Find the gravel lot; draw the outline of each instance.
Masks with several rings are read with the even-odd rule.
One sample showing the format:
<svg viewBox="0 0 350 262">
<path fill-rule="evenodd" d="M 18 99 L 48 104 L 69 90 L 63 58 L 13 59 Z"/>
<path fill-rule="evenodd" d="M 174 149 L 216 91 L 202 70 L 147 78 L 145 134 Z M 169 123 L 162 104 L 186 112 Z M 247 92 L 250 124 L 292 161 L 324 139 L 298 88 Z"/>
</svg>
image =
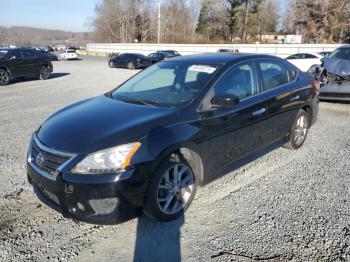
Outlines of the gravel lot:
<svg viewBox="0 0 350 262">
<path fill-rule="evenodd" d="M 195 200 L 183 219 L 166 224 L 158 223 L 143 216 L 119 225 L 101 226 L 87 224 L 63 218 L 60 214 L 40 204 L 26 181 L 25 158 L 29 138 L 38 125 L 59 108 L 85 98 L 106 92 L 136 72 L 122 69 L 108 69 L 106 60 L 101 58 L 85 58 L 79 61 L 54 62 L 54 73 L 48 81 L 27 80 L 0 88 L 0 261 L 48 261 L 149 261 L 242 261 L 263 260 L 274 261 L 350 261 L 350 104 L 334 103 L 321 103 L 319 120 L 311 130 L 304 146 L 298 152 L 280 148 L 245 166 L 199 189 Z"/>
</svg>

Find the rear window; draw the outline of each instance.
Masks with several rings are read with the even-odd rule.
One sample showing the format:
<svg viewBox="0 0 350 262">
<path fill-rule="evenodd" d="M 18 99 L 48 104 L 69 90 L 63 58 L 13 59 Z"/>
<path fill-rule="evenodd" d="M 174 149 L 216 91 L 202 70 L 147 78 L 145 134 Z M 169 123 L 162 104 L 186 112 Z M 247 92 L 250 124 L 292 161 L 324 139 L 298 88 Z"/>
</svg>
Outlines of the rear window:
<svg viewBox="0 0 350 262">
<path fill-rule="evenodd" d="M 25 58 L 28 58 L 35 57 L 35 51 L 33 50 L 23 50 L 22 53 Z"/>
</svg>

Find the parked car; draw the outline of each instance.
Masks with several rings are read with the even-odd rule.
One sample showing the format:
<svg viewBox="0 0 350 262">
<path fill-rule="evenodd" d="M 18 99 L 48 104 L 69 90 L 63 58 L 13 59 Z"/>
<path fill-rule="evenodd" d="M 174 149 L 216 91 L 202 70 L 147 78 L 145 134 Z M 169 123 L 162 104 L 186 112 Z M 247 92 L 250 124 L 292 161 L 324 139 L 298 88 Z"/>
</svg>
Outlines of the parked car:
<svg viewBox="0 0 350 262">
<path fill-rule="evenodd" d="M 67 216 L 87 221 L 105 221 L 122 216 L 132 210 L 142 208 L 146 214 L 161 221 L 169 221 L 181 216 L 190 205 L 195 195 L 197 187 L 225 174 L 232 164 L 244 163 L 264 150 L 284 144 L 287 148 L 298 149 L 303 145 L 310 127 L 315 123 L 318 113 L 318 86 L 311 75 L 305 74 L 284 60 L 273 56 L 248 54 L 232 55 L 203 54 L 173 58 L 158 63 L 142 71 L 115 89 L 103 95 L 82 101 L 60 110 L 47 119 L 33 135 L 29 148 L 27 164 L 28 179 L 41 199 Z"/>
<path fill-rule="evenodd" d="M 231 49 L 221 48 L 223 49 L 219 49 L 218 48 L 217 53 L 237 53 L 240 51 L 237 49 Z"/>
<path fill-rule="evenodd" d="M 133 69 L 141 68 L 145 68 L 151 65 L 152 65 L 152 61 L 142 54 L 134 53 L 124 53 L 117 56 L 111 57 L 108 62 L 109 67 L 112 68 L 116 68 L 114 67 Z"/>
<path fill-rule="evenodd" d="M 166 52 L 172 54 L 174 56 L 180 56 L 182 55 L 178 52 L 174 50 L 161 50 L 156 52 Z"/>
<path fill-rule="evenodd" d="M 75 50 L 67 49 L 69 50 L 65 50 L 65 51 L 60 53 L 59 55 L 60 55 L 61 60 L 76 60 L 78 59 L 78 55 L 77 55 Z"/>
<path fill-rule="evenodd" d="M 41 79 L 44 80 L 48 79 L 50 74 L 53 70 L 53 66 L 49 57 L 40 51 L 30 48 L 13 48 L 9 49 L 0 49 L 0 85 L 3 86 L 8 84 L 13 79 L 20 77 L 32 76 L 36 76 Z"/>
<path fill-rule="evenodd" d="M 42 46 L 38 48 L 45 52 L 51 52 L 55 51 L 51 46 L 45 45 L 47 46 Z"/>
<path fill-rule="evenodd" d="M 324 57 L 322 67 L 320 71 L 321 88 L 320 99 L 325 100 L 333 100 L 350 101 L 350 45 L 345 45 L 338 48 L 327 57 Z"/>
<path fill-rule="evenodd" d="M 174 57 L 175 56 L 171 54 L 166 52 L 154 52 L 156 53 L 152 53 L 147 56 L 147 58 L 149 58 L 151 60 L 152 64 Z"/>
<path fill-rule="evenodd" d="M 291 63 L 297 67 L 302 71 L 305 72 L 310 71 L 308 72 L 313 72 L 313 70 L 321 65 L 323 56 L 317 53 L 299 53 L 287 57 L 286 60 Z"/>
<path fill-rule="evenodd" d="M 333 52 L 329 51 L 325 51 L 321 52 L 318 52 L 318 54 L 319 54 L 323 57 L 327 57 Z"/>
<path fill-rule="evenodd" d="M 48 57 L 49 55 L 50 60 L 53 61 L 58 61 L 59 60 L 57 55 L 55 53 L 51 52 L 44 52 Z"/>
</svg>

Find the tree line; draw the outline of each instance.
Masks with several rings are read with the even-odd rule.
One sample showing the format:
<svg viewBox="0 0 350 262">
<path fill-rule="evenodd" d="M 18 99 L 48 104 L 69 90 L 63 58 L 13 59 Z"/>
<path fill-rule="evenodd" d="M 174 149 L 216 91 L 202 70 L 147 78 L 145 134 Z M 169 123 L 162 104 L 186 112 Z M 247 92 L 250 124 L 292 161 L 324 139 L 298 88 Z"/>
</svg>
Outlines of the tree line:
<svg viewBox="0 0 350 262">
<path fill-rule="evenodd" d="M 346 42 L 350 40 L 350 0 L 291 0 L 285 12 L 281 13 L 280 5 L 281 1 L 275 0 L 162 0 L 160 6 L 160 42 L 165 43 L 236 43 L 263 42 L 263 34 L 301 34 L 304 43 Z M 138 42 L 157 42 L 158 32 L 158 6 L 159 0 L 104 0 L 95 7 L 96 15 L 92 22 L 94 40 L 100 42 L 119 42 L 123 43 Z"/>
</svg>

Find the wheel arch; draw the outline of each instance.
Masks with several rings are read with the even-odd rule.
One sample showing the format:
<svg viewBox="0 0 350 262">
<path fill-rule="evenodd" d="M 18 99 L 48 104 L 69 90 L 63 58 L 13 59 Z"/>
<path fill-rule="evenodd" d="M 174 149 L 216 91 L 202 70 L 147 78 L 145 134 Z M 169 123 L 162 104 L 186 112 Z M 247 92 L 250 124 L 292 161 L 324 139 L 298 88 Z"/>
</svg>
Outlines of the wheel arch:
<svg viewBox="0 0 350 262">
<path fill-rule="evenodd" d="M 186 145 L 178 144 L 179 145 L 174 145 L 168 148 L 162 152 L 157 156 L 158 161 L 157 162 L 157 166 L 166 158 L 174 156 L 179 155 L 185 159 L 188 162 L 199 181 L 198 182 L 199 186 L 204 184 L 204 167 L 202 159 L 199 153 L 194 150 L 190 145 Z"/>
<path fill-rule="evenodd" d="M 308 125 L 309 123 L 309 127 L 311 125 L 313 117 L 313 113 L 312 109 L 310 105 L 303 105 L 301 109 L 305 111 L 306 111 L 306 112 L 309 116 L 308 121 L 309 121 Z"/>
<path fill-rule="evenodd" d="M 5 66 L 0 66 L 0 69 L 4 70 L 8 72 L 10 76 L 11 79 L 12 77 L 12 75 L 10 70 Z"/>
</svg>

